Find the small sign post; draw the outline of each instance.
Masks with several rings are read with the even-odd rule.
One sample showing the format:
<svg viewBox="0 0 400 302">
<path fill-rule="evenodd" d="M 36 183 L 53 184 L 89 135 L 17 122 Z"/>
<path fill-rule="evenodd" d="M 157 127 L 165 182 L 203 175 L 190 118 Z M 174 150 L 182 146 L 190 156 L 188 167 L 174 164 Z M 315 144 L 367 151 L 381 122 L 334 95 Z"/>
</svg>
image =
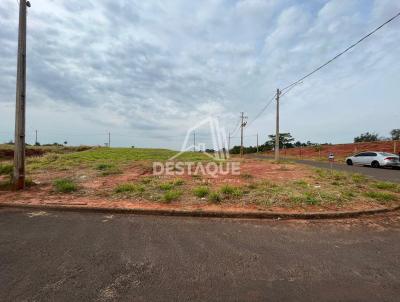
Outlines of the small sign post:
<svg viewBox="0 0 400 302">
<path fill-rule="evenodd" d="M 332 171 L 334 159 L 335 158 L 334 153 L 330 152 L 328 158 L 330 163 L 330 167 L 331 171 Z"/>
</svg>

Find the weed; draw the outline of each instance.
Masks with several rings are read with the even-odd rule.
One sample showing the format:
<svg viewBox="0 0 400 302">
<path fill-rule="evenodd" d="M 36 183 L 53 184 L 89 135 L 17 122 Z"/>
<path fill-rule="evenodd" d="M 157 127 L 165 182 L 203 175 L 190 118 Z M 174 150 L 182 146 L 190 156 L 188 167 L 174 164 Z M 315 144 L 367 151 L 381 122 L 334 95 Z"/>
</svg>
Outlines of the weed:
<svg viewBox="0 0 400 302">
<path fill-rule="evenodd" d="M 166 192 L 165 191 L 163 198 L 165 202 L 170 202 L 179 199 L 182 194 L 180 191 L 176 190 L 170 190 Z"/>
<path fill-rule="evenodd" d="M 398 185 L 393 183 L 387 182 L 377 182 L 379 183 L 374 183 L 373 186 L 378 189 L 389 190 L 394 190 L 398 189 Z"/>
<path fill-rule="evenodd" d="M 196 188 L 193 191 L 194 195 L 200 198 L 207 196 L 210 192 L 209 188 L 204 186 L 200 186 Z"/>
<path fill-rule="evenodd" d="M 363 194 L 368 197 L 379 201 L 384 202 L 392 201 L 397 199 L 397 197 L 393 194 L 381 192 L 379 192 L 370 191 Z"/>
<path fill-rule="evenodd" d="M 114 190 L 115 193 L 141 193 L 145 191 L 145 187 L 143 185 L 130 183 L 125 183 L 117 186 Z"/>
<path fill-rule="evenodd" d="M 108 170 L 114 167 L 113 165 L 101 163 L 102 164 L 98 164 L 96 167 L 97 170 L 103 171 Z"/>
<path fill-rule="evenodd" d="M 11 175 L 13 171 L 13 166 L 10 164 L 0 164 L 0 175 Z"/>
<path fill-rule="evenodd" d="M 163 183 L 159 185 L 159 188 L 162 190 L 166 191 L 170 190 L 174 188 L 174 184 L 170 182 L 165 182 L 167 183 Z"/>
<path fill-rule="evenodd" d="M 71 180 L 67 179 L 59 179 L 54 181 L 53 185 L 56 191 L 62 193 L 69 193 L 74 192 L 78 190 L 78 186 Z"/>
<path fill-rule="evenodd" d="M 180 186 L 184 184 L 186 182 L 182 179 L 177 179 L 173 181 L 173 185 L 176 186 Z"/>
<path fill-rule="evenodd" d="M 304 180 L 296 180 L 298 181 L 294 181 L 294 184 L 298 186 L 304 188 L 306 188 L 310 185 Z"/>
<path fill-rule="evenodd" d="M 209 194 L 209 198 L 210 202 L 215 203 L 220 203 L 222 199 L 222 198 L 219 192 L 213 192 Z"/>
<path fill-rule="evenodd" d="M 360 183 L 368 181 L 368 178 L 364 175 L 357 173 L 354 174 L 353 173 L 351 177 L 353 181 L 353 182 L 358 183 Z"/>
<path fill-rule="evenodd" d="M 220 190 L 221 193 L 227 195 L 232 195 L 234 193 L 235 189 L 235 188 L 229 185 L 225 185 L 221 187 Z"/>
</svg>

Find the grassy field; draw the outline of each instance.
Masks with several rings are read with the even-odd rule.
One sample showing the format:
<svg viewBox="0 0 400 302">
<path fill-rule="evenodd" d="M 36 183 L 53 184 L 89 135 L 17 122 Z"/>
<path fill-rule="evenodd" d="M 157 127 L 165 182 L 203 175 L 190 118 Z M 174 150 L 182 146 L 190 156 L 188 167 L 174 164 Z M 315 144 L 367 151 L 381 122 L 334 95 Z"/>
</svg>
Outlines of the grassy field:
<svg viewBox="0 0 400 302">
<path fill-rule="evenodd" d="M 214 178 L 200 175 L 183 175 L 178 177 L 156 176 L 152 174 L 152 161 L 166 161 L 177 153 L 170 150 L 160 149 L 111 148 L 96 147 L 88 150 L 63 153 L 58 150 L 46 153 L 42 156 L 28 158 L 27 170 L 28 182 L 32 188 L 27 191 L 32 198 L 41 193 L 43 198 L 54 196 L 61 199 L 65 197 L 94 198 L 101 198 L 112 203 L 122 200 L 134 202 L 167 203 L 203 205 L 212 204 L 227 206 L 257 207 L 263 209 L 274 207 L 285 208 L 305 208 L 314 207 L 334 209 L 343 208 L 362 208 L 383 205 L 397 205 L 400 201 L 400 185 L 392 183 L 375 181 L 359 174 L 352 174 L 322 169 L 315 169 L 288 161 L 277 163 L 272 161 L 247 159 L 241 161 L 241 174 L 237 176 L 230 176 Z M 182 161 L 207 162 L 211 159 L 202 153 L 186 152 L 178 158 Z M 12 169 L 10 163 L 4 162 L 0 164 L 0 178 L 3 190 Z"/>
</svg>

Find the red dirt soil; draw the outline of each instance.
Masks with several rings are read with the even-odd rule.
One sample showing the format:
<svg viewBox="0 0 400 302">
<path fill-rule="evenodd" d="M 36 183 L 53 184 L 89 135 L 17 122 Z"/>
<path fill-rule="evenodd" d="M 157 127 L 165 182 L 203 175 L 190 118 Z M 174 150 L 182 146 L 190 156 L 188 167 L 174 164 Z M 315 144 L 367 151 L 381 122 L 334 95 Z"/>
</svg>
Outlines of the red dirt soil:
<svg viewBox="0 0 400 302">
<path fill-rule="evenodd" d="M 376 142 L 368 142 L 345 144 L 327 145 L 304 147 L 293 148 L 281 150 L 280 153 L 283 156 L 289 156 L 301 158 L 318 158 L 327 159 L 330 152 L 334 153 L 335 157 L 339 158 L 343 158 L 351 155 L 358 152 L 365 151 L 378 151 L 398 154 L 400 151 L 400 141 L 378 141 Z M 273 152 L 268 152 L 268 154 L 273 154 Z M 320 151 L 318 150 L 320 147 Z"/>
</svg>

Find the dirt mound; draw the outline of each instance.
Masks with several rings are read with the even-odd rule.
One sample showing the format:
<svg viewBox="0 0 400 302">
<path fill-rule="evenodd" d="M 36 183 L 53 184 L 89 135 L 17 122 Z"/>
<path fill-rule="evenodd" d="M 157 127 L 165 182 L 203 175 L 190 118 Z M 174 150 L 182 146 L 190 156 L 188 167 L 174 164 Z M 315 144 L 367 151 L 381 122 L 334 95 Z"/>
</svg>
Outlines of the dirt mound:
<svg viewBox="0 0 400 302">
<path fill-rule="evenodd" d="M 343 158 L 351 155 L 358 152 L 365 151 L 377 151 L 393 153 L 397 154 L 400 150 L 400 141 L 378 141 L 376 142 L 368 142 L 345 144 L 329 145 L 325 145 L 305 147 L 301 147 L 281 150 L 280 154 L 283 156 L 292 156 L 304 158 L 327 158 L 330 152 L 334 153 L 337 158 Z"/>
</svg>

